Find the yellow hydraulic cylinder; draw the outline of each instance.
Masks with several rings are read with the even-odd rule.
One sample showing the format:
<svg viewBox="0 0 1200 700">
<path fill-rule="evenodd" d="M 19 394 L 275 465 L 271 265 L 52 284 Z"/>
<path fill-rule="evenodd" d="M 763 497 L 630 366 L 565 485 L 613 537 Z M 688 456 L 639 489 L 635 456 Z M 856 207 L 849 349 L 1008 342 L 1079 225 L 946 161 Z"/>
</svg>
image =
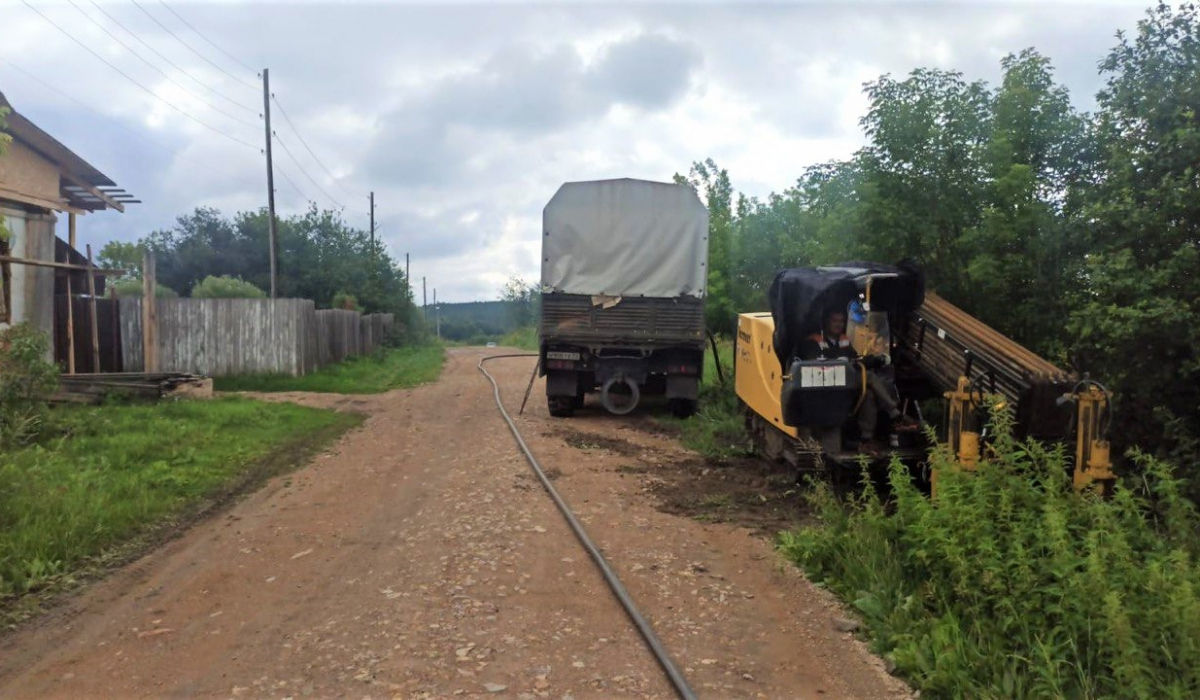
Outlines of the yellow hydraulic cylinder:
<svg viewBox="0 0 1200 700">
<path fill-rule="evenodd" d="M 980 434 L 972 431 L 963 431 L 959 437 L 959 447 L 957 455 L 959 462 L 963 468 L 969 471 L 974 471 L 978 464 L 981 455 L 980 448 Z"/>
<path fill-rule="evenodd" d="M 1077 409 L 1077 440 L 1075 466 L 1073 478 L 1074 487 L 1078 490 L 1093 487 L 1106 494 L 1110 490 L 1115 477 L 1112 467 L 1109 441 L 1102 439 L 1102 426 L 1108 402 L 1105 393 L 1094 385 L 1090 385 L 1083 391 L 1073 396 Z"/>
</svg>

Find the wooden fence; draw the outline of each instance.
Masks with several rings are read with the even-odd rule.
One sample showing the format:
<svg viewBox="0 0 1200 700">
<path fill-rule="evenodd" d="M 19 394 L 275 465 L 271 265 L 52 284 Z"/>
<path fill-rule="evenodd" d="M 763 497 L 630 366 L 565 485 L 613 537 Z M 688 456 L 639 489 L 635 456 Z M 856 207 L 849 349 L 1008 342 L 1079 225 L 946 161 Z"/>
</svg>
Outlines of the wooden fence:
<svg viewBox="0 0 1200 700">
<path fill-rule="evenodd" d="M 68 297 L 64 294 L 54 297 L 54 359 L 63 373 L 67 373 L 69 336 L 73 335 L 75 371 L 81 373 L 104 372 L 123 372 L 123 355 L 121 347 L 120 323 L 117 302 L 111 299 L 96 299 L 98 334 L 97 342 L 100 363 L 99 367 L 95 367 L 89 299 L 81 296 Z M 68 298 L 73 308 L 74 333 L 70 335 L 67 330 L 67 310 Z"/>
<path fill-rule="evenodd" d="M 262 373 L 303 375 L 328 364 L 371 352 L 381 345 L 394 326 L 393 314 L 363 315 L 356 311 L 336 310 L 316 310 L 313 301 L 296 299 L 157 299 L 157 371 L 177 371 L 219 376 Z M 122 358 L 126 372 L 144 370 L 141 298 L 120 299 L 120 314 Z"/>
</svg>

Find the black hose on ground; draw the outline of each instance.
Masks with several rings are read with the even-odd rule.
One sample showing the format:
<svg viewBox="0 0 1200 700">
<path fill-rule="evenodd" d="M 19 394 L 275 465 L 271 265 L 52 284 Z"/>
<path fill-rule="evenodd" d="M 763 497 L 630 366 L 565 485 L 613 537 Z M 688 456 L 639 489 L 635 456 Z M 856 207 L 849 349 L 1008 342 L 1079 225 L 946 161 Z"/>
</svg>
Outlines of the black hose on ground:
<svg viewBox="0 0 1200 700">
<path fill-rule="evenodd" d="M 530 357 L 537 357 L 537 354 L 507 354 L 482 358 L 477 367 L 493 386 L 495 403 L 511 431 L 519 447 L 545 489 L 557 506 L 581 544 L 591 557 L 616 597 L 638 630 L 680 697 L 686 700 L 695 700 L 696 696 L 645 618 L 641 613 L 616 574 L 569 507 L 556 490 L 534 456 L 502 403 L 498 384 L 495 379 L 483 366 L 485 362 L 496 359 Z"/>
</svg>

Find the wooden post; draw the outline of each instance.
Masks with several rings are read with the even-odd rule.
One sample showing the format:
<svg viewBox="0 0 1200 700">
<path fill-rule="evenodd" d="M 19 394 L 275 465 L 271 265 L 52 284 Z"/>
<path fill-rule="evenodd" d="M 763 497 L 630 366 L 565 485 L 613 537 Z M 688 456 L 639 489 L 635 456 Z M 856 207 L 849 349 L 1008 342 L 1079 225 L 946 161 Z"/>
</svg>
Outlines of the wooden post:
<svg viewBox="0 0 1200 700">
<path fill-rule="evenodd" d="M 157 341 L 157 318 L 155 289 L 156 291 L 156 272 L 154 255 L 152 251 L 147 251 L 144 256 L 143 271 L 143 285 L 142 316 L 144 373 L 158 372 Z"/>
<path fill-rule="evenodd" d="M 91 329 L 92 358 L 93 362 L 92 368 L 93 372 L 100 373 L 99 333 L 96 292 L 95 287 L 95 271 L 93 265 L 91 247 L 89 243 L 86 248 L 88 265 L 87 280 Z"/>
<path fill-rule="evenodd" d="M 109 289 L 112 302 L 110 316 L 111 322 L 112 344 L 112 365 L 114 373 L 123 371 L 123 363 L 121 357 L 121 348 L 120 325 L 118 293 L 115 287 L 110 284 Z"/>
<path fill-rule="evenodd" d="M 67 342 L 67 374 L 74 374 L 76 370 L 74 336 L 73 301 L 71 283 L 72 272 L 67 270 L 66 277 L 67 312 L 66 320 L 67 324 L 66 332 Z M 75 250 L 76 242 L 76 214 L 72 211 L 68 216 L 69 228 L 69 250 L 66 262 L 70 263 L 70 253 Z"/>
</svg>

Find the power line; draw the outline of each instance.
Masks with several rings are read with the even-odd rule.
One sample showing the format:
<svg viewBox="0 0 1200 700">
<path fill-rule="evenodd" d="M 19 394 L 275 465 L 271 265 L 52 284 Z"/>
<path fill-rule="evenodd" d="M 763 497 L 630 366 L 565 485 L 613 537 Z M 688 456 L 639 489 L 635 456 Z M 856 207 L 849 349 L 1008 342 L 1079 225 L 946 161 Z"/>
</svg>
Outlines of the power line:
<svg viewBox="0 0 1200 700">
<path fill-rule="evenodd" d="M 152 69 L 156 71 L 166 79 L 192 97 L 198 100 L 220 114 L 251 128 L 257 128 L 257 124 L 252 124 L 221 109 L 212 103 L 196 94 L 173 79 L 168 74 L 136 52 L 127 44 L 117 37 L 99 22 L 89 15 L 73 0 L 66 0 L 78 11 L 120 45 Z"/>
<path fill-rule="evenodd" d="M 26 0 L 21 0 L 23 4 L 36 13 L 70 39 L 107 66 L 124 77 L 150 95 L 196 123 L 232 141 L 242 144 L 260 152 L 260 147 L 231 135 L 201 120 L 164 99 L 111 63 L 83 43 L 45 15 Z"/>
<path fill-rule="evenodd" d="M 231 98 L 200 80 L 173 62 L 108 12 L 94 0 L 89 0 L 93 6 L 119 27 L 169 65 L 188 77 L 196 83 L 209 90 L 220 97 L 242 109 L 257 115 L 259 111 Z"/>
<path fill-rule="evenodd" d="M 285 154 L 290 158 L 304 176 L 328 199 L 341 209 L 345 208 L 343 205 L 325 191 L 315 179 L 310 176 L 287 146 L 285 142 L 274 132 L 271 134 L 284 150 Z"/>
<path fill-rule="evenodd" d="M 247 82 L 230 73 L 206 57 L 182 39 L 159 20 L 150 13 L 136 0 L 130 0 L 134 5 L 165 31 L 178 41 L 181 44 L 218 70 L 232 79 L 246 86 L 256 90 L 260 90 L 260 87 Z"/>
<path fill-rule="evenodd" d="M 349 196 L 356 196 L 342 186 L 338 180 L 316 155 L 315 153 L 303 138 L 298 129 L 287 114 L 275 94 L 273 92 L 271 98 L 275 103 L 287 123 L 314 160 L 338 187 Z"/>
<path fill-rule="evenodd" d="M 307 202 L 313 202 L 314 200 L 306 195 L 292 179 L 288 176 L 284 170 L 280 168 L 276 168 L 276 172 Z"/>
<path fill-rule="evenodd" d="M 243 63 L 216 44 L 181 16 L 172 8 L 166 4 L 163 0 L 159 0 L 160 4 L 188 27 L 195 33 L 228 58 L 252 73 L 256 73 L 257 71 Z"/>
<path fill-rule="evenodd" d="M 216 174 L 228 177 L 234 174 L 228 171 L 221 170 L 203 162 L 192 158 L 143 134 L 128 127 L 117 120 L 95 109 L 72 95 L 56 88 L 46 81 L 1 55 L 0 62 L 4 63 L 49 90 L 77 104 L 86 110 L 110 122 L 134 137 L 141 139 L 179 158 L 206 169 Z"/>
</svg>

